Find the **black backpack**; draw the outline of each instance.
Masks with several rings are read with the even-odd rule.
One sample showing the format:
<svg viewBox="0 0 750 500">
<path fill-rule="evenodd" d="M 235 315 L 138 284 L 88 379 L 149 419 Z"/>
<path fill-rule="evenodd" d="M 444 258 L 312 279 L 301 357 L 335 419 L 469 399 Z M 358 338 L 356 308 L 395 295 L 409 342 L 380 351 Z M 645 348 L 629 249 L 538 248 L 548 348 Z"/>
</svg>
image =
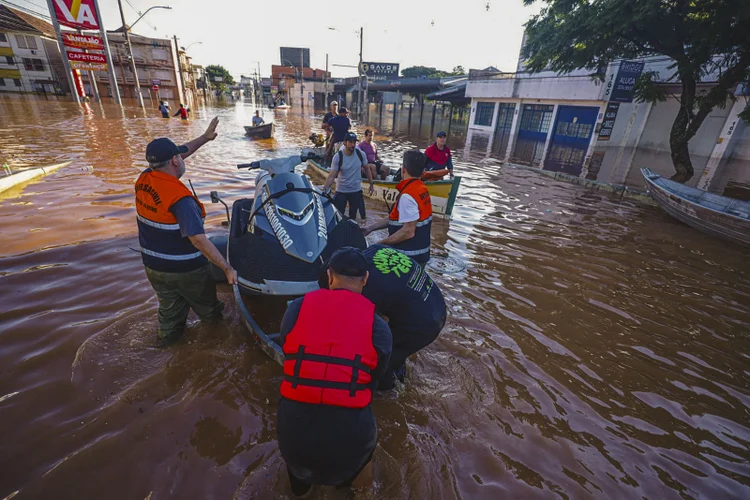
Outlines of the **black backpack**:
<svg viewBox="0 0 750 500">
<path fill-rule="evenodd" d="M 362 153 L 356 146 L 354 150 L 362 165 L 364 167 L 367 163 L 364 159 L 362 155 Z M 338 154 L 339 164 L 339 171 L 341 171 L 341 169 L 343 162 L 343 151 L 339 150 L 337 154 Z"/>
</svg>

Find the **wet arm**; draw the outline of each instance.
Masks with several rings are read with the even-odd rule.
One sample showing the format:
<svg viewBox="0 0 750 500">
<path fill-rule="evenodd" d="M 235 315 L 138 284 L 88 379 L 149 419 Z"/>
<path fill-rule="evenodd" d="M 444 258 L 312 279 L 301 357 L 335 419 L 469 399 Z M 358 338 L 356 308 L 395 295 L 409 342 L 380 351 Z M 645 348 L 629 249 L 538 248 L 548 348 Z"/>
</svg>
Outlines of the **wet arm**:
<svg viewBox="0 0 750 500">
<path fill-rule="evenodd" d="M 379 316 L 376 315 L 373 322 L 373 328 L 372 339 L 373 345 L 378 355 L 378 361 L 375 369 L 372 375 L 372 379 L 376 381 L 382 378 L 388 366 L 390 360 L 392 349 L 392 333 L 387 323 Z"/>
<path fill-rule="evenodd" d="M 218 267 L 225 273 L 230 284 L 237 284 L 235 272 L 233 283 L 230 279 L 230 277 L 234 271 L 228 262 L 224 258 L 216 247 L 208 239 L 205 234 L 197 234 L 188 237 L 191 243 L 209 260 Z"/>
<path fill-rule="evenodd" d="M 410 239 L 414 237 L 416 230 L 417 221 L 413 221 L 404 223 L 402 227 L 397 231 L 393 234 L 384 239 L 379 242 L 380 244 L 387 245 L 391 246 Z"/>
</svg>

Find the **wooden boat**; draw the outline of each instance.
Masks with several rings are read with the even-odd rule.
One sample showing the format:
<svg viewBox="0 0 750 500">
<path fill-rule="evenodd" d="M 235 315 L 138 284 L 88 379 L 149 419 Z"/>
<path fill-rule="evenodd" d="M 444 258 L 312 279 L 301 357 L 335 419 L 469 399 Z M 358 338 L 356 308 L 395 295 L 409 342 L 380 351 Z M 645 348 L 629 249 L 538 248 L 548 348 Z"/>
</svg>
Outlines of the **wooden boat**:
<svg viewBox="0 0 750 500">
<path fill-rule="evenodd" d="M 54 171 L 69 165 L 70 165 L 71 161 L 61 163 L 33 168 L 26 168 L 10 174 L 4 177 L 0 177 L 0 193 L 20 184 L 27 182 L 41 176 L 46 175 Z"/>
<path fill-rule="evenodd" d="M 641 172 L 644 178 L 648 191 L 657 203 L 669 214 L 684 223 L 707 234 L 730 240 L 743 245 L 750 246 L 750 202 L 735 199 L 718 195 L 684 185 L 664 178 L 646 168 L 642 168 Z"/>
<path fill-rule="evenodd" d="M 457 176 L 449 180 L 429 181 L 425 182 L 431 197 L 433 209 L 433 214 L 447 216 L 451 216 L 461 180 L 461 176 Z M 384 200 L 389 204 L 393 204 L 398 196 L 398 192 L 396 188 L 398 182 L 392 181 L 374 180 L 374 191 L 372 195 L 369 194 L 369 183 L 367 179 L 362 179 L 363 196 L 383 201 Z M 307 164 L 313 171 L 323 176 L 328 176 L 330 169 L 323 166 L 315 160 L 308 159 Z"/>
<path fill-rule="evenodd" d="M 272 121 L 271 123 L 264 124 L 256 126 L 245 126 L 244 128 L 247 136 L 254 139 L 268 139 L 274 136 L 275 130 L 275 125 Z"/>
</svg>

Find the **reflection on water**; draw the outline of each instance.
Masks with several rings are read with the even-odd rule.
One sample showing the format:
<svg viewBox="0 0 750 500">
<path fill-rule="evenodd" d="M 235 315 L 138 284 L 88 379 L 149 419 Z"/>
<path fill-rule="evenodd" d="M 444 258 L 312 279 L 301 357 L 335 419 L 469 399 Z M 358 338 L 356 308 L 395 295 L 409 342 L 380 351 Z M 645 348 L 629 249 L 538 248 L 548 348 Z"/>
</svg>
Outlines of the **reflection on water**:
<svg viewBox="0 0 750 500">
<path fill-rule="evenodd" d="M 381 441 L 375 456 L 378 498 L 747 498 L 750 494 L 749 376 L 750 272 L 745 250 L 709 238 L 653 209 L 586 193 L 580 188 L 459 152 L 456 168 L 464 177 L 453 219 L 433 224 L 434 274 L 446 296 L 451 318 L 438 341 L 409 362 L 406 389 L 375 398 Z M 138 257 L 132 182 L 144 166 L 144 148 L 149 139 L 167 135 L 181 142 L 200 134 L 211 116 L 221 116 L 220 137 L 188 160 L 188 175 L 202 200 L 217 189 L 228 203 L 251 192 L 253 175 L 236 169 L 236 163 L 297 152 L 320 118 L 264 110 L 264 120 L 278 123 L 274 141 L 249 141 L 241 132 L 255 110 L 240 102 L 197 111 L 192 121 L 162 120 L 154 109 L 145 115 L 131 106 L 123 113 L 108 105 L 84 117 L 71 103 L 0 97 L 1 157 L 19 166 L 52 163 L 62 154 L 75 164 L 0 199 L 3 310 L 0 314 L 0 450 L 0 495 L 27 498 L 270 498 L 291 497 L 275 438 L 275 414 L 281 370 L 255 347 L 241 325 L 228 288 L 220 286 L 220 297 L 227 303 L 226 322 L 210 328 L 191 316 L 185 340 L 166 350 L 153 348 L 157 305 Z M 387 164 L 397 165 L 404 150 L 428 144 L 429 139 L 391 139 L 378 130 L 375 135 Z M 223 207 L 207 203 L 209 234 L 222 232 Z M 373 202 L 368 208 L 371 217 L 385 214 L 385 207 Z M 346 492 L 324 490 L 323 498 L 347 498 Z"/>
</svg>

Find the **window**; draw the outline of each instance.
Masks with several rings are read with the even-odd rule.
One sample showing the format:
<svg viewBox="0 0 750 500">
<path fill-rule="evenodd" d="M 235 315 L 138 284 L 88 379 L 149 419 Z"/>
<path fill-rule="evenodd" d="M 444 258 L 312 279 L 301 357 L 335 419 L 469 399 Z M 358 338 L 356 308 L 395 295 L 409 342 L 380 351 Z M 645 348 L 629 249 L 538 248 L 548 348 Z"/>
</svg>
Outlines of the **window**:
<svg viewBox="0 0 750 500">
<path fill-rule="evenodd" d="M 6 63 L 10 65 L 14 65 L 15 63 L 14 58 L 11 56 L 6 56 Z"/>
<path fill-rule="evenodd" d="M 5 33 L 0 33 L 0 43 L 8 43 L 7 37 L 6 37 Z"/>
<path fill-rule="evenodd" d="M 23 62 L 24 66 L 27 71 L 44 71 L 43 61 L 39 59 L 29 58 L 23 58 Z"/>
<path fill-rule="evenodd" d="M 37 45 L 36 40 L 33 36 L 15 35 L 18 47 L 24 49 L 28 49 L 37 50 Z"/>
<path fill-rule="evenodd" d="M 19 79 L 14 79 L 14 83 L 16 87 L 21 87 L 22 85 L 21 80 Z"/>
<path fill-rule="evenodd" d="M 481 126 L 490 126 L 492 122 L 495 104 L 491 102 L 478 102 L 475 113 L 475 119 L 474 124 Z"/>
<path fill-rule="evenodd" d="M 520 130 L 542 133 L 548 132 L 551 124 L 552 116 L 552 112 L 555 106 L 547 105 L 524 105 L 524 111 L 521 120 Z"/>
<path fill-rule="evenodd" d="M 4 78 L 0 78 L 0 87 L 5 87 L 6 85 Z"/>
</svg>

